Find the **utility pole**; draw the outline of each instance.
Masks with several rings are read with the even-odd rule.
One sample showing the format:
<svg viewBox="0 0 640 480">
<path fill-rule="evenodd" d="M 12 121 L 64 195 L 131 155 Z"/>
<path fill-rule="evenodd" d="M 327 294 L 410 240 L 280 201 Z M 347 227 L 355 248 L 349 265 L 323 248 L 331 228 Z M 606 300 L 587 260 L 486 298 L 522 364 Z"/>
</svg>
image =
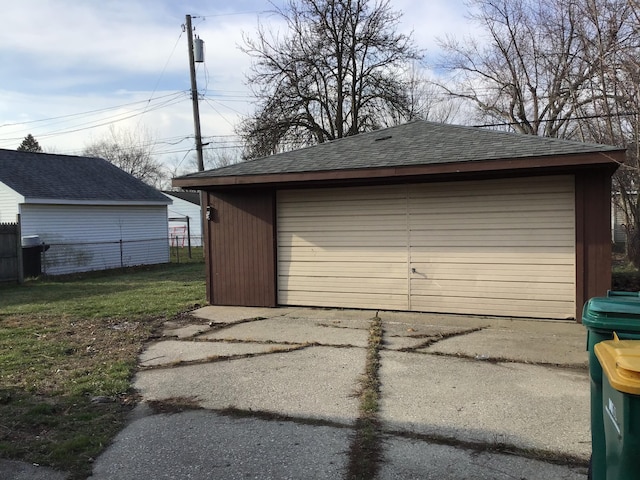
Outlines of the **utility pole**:
<svg viewBox="0 0 640 480">
<path fill-rule="evenodd" d="M 188 36 L 188 43 L 191 85 L 191 92 L 193 111 L 195 133 L 196 151 L 197 155 L 198 171 L 204 171 L 204 167 L 200 121 L 198 96 L 196 78 L 193 33 L 193 32 L 191 15 L 186 14 L 186 29 Z"/>
</svg>

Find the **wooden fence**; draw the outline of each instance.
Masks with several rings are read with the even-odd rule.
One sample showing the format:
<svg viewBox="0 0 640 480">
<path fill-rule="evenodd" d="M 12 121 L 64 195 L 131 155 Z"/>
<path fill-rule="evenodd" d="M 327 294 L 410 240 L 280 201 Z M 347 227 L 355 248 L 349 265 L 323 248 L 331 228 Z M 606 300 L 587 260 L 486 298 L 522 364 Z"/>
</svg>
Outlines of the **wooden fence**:
<svg viewBox="0 0 640 480">
<path fill-rule="evenodd" d="M 5 224 L 0 222 L 0 282 L 16 282 L 20 283 L 23 281 L 20 227 L 18 223 Z"/>
</svg>

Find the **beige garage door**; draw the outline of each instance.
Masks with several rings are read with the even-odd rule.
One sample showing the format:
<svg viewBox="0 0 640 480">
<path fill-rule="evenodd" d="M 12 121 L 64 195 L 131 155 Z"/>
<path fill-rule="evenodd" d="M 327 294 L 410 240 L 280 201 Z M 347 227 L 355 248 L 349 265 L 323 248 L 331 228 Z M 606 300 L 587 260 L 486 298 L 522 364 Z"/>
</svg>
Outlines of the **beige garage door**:
<svg viewBox="0 0 640 480">
<path fill-rule="evenodd" d="M 573 177 L 565 176 L 401 186 L 281 191 L 278 197 L 278 285 L 279 303 L 285 305 L 330 306 L 548 318 L 572 318 L 575 313 L 575 249 Z"/>
</svg>

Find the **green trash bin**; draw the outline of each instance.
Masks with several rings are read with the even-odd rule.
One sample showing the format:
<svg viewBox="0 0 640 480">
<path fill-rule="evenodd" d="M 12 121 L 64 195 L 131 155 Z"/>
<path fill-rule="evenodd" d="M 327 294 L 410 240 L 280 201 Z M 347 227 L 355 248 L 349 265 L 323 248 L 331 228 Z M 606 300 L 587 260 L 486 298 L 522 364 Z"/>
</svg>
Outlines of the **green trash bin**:
<svg viewBox="0 0 640 480">
<path fill-rule="evenodd" d="M 606 449 L 606 480 L 633 480 L 639 478 L 640 436 L 640 340 L 620 340 L 614 334 L 614 340 L 600 342 L 593 348 L 604 373 L 601 410 L 603 414 Z"/>
<path fill-rule="evenodd" d="M 595 354 L 594 347 L 600 342 L 613 339 L 614 330 L 621 339 L 640 339 L 640 292 L 621 292 L 609 291 L 606 297 L 594 297 L 585 304 L 583 311 L 582 321 L 587 329 L 587 349 L 589 353 L 589 367 L 591 390 L 591 418 L 592 452 L 590 471 L 592 480 L 606 480 L 606 451 L 602 402 L 603 375 L 601 366 Z"/>
</svg>

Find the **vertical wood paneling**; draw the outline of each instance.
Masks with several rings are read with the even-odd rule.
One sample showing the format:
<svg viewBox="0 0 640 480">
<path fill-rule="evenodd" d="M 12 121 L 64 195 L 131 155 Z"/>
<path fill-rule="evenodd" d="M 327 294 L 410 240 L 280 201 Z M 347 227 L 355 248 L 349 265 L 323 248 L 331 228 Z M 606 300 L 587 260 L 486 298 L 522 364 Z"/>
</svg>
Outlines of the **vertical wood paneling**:
<svg viewBox="0 0 640 480">
<path fill-rule="evenodd" d="M 21 268 L 19 264 L 21 259 L 20 252 L 20 229 L 19 224 L 0 223 L 0 282 L 13 281 L 21 282 L 21 276 L 20 274 Z"/>
<path fill-rule="evenodd" d="M 266 191 L 211 193 L 207 196 L 211 211 L 211 219 L 208 223 L 210 267 L 208 279 L 209 302 L 216 305 L 276 306 L 275 280 L 274 225 L 274 213 L 275 196 L 274 191 Z"/>
<path fill-rule="evenodd" d="M 576 259 L 577 263 L 576 278 L 576 318 L 581 319 L 583 305 L 590 297 L 606 295 L 607 290 L 611 288 L 611 211 L 610 207 L 611 185 L 611 169 L 603 169 L 584 172 L 576 175 Z"/>
</svg>

